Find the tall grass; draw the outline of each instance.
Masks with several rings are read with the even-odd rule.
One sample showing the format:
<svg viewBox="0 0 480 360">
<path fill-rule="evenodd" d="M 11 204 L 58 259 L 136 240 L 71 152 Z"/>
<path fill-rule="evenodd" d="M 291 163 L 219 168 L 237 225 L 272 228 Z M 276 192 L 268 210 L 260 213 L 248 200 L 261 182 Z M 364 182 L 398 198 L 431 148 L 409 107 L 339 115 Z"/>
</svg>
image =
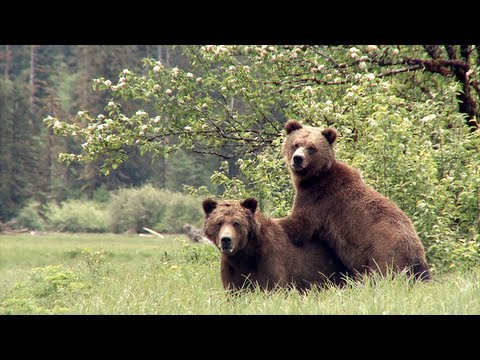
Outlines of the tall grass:
<svg viewBox="0 0 480 360">
<path fill-rule="evenodd" d="M 370 277 L 360 282 L 349 281 L 344 288 L 331 287 L 323 290 L 314 289 L 303 295 L 294 290 L 282 289 L 268 294 L 259 290 L 228 297 L 222 287 L 219 274 L 219 253 L 212 245 L 189 243 L 183 235 L 174 235 L 163 238 L 146 238 L 133 235 L 87 234 L 34 235 L 0 236 L 0 314 L 227 314 L 437 314 L 480 314 L 480 288 L 478 284 L 480 269 L 474 268 L 470 270 L 439 275 L 432 282 L 415 284 L 406 276 L 391 278 Z"/>
</svg>

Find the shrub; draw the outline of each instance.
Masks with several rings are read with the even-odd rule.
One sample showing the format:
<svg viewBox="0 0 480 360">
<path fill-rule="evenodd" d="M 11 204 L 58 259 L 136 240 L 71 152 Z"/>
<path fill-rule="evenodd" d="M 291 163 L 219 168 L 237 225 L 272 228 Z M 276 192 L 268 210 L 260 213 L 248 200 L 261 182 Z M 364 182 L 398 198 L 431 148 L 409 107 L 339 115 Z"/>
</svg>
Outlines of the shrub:
<svg viewBox="0 0 480 360">
<path fill-rule="evenodd" d="M 154 188 L 152 185 L 148 184 L 140 188 L 120 189 L 117 193 L 112 195 L 108 208 L 111 215 L 111 229 L 115 232 L 133 231 L 137 232 L 141 232 L 143 227 L 149 227 L 161 232 L 179 232 L 182 225 L 186 223 L 199 224 L 202 218 L 201 203 L 190 196 Z"/>
<path fill-rule="evenodd" d="M 86 200 L 69 200 L 58 205 L 54 203 L 51 203 L 47 205 L 46 215 L 49 229 L 57 231 L 80 232 L 106 232 L 110 223 L 109 218 L 109 214 L 103 206 L 95 202 Z"/>
<path fill-rule="evenodd" d="M 155 224 L 155 228 L 159 231 L 169 233 L 177 233 L 182 232 L 182 226 L 187 223 L 198 226 L 201 224 L 203 217 L 202 208 L 199 201 L 191 196 L 167 191 L 165 191 L 166 205 L 164 213 L 160 216 L 159 221 Z"/>
<path fill-rule="evenodd" d="M 20 211 L 18 215 L 15 219 L 15 223 L 20 227 L 25 227 L 31 230 L 37 230 L 41 231 L 45 230 L 45 223 L 40 214 L 41 209 L 39 203 L 35 201 L 31 201 L 24 207 Z"/>
</svg>

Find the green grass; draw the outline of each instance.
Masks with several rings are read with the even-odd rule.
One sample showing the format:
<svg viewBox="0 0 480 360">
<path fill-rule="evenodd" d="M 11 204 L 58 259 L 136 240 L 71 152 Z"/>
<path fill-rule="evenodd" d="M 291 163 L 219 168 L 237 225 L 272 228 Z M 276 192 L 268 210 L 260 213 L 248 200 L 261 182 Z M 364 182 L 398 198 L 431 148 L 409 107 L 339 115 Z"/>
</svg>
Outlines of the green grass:
<svg viewBox="0 0 480 360">
<path fill-rule="evenodd" d="M 171 235 L 162 239 L 141 237 L 134 235 L 90 234 L 53 234 L 33 236 L 29 234 L 16 235 L 0 235 L 0 314 L 480 314 L 479 268 L 435 276 L 434 282 L 414 284 L 405 276 L 390 278 L 369 277 L 362 282 L 352 282 L 343 288 L 332 287 L 325 290 L 313 290 L 304 295 L 292 290 L 281 290 L 267 294 L 260 291 L 241 293 L 234 297 L 227 297 L 222 287 L 219 274 L 219 253 L 213 246 L 189 243 L 183 235 Z"/>
</svg>

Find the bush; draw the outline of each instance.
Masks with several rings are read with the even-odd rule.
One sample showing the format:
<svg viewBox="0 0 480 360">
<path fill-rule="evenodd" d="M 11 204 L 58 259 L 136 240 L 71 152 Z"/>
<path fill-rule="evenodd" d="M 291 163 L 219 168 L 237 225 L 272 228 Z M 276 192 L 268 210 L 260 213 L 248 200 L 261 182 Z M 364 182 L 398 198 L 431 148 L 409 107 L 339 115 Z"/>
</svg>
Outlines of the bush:
<svg viewBox="0 0 480 360">
<path fill-rule="evenodd" d="M 20 227 L 25 227 L 31 230 L 36 230 L 41 231 L 45 230 L 45 223 L 40 214 L 40 204 L 35 201 L 31 201 L 24 207 L 20 211 L 18 215 L 15 219 L 15 223 Z"/>
<path fill-rule="evenodd" d="M 190 196 L 154 188 L 152 185 L 148 184 L 140 188 L 120 189 L 117 193 L 112 195 L 108 208 L 111 215 L 111 229 L 115 232 L 133 231 L 137 232 L 141 232 L 143 227 L 149 227 L 161 232 L 177 232 L 181 231 L 181 226 L 186 223 L 199 224 L 202 218 L 201 203 Z"/>
<path fill-rule="evenodd" d="M 51 203 L 47 205 L 46 215 L 49 229 L 57 231 L 80 232 L 107 232 L 110 221 L 108 213 L 105 208 L 96 202 L 85 200 L 69 200 L 58 205 L 54 203 Z"/>
<path fill-rule="evenodd" d="M 203 214 L 201 205 L 199 201 L 191 196 L 167 191 L 164 191 L 166 200 L 166 205 L 164 213 L 160 216 L 159 221 L 155 224 L 155 228 L 159 231 L 169 233 L 177 233 L 182 232 L 182 226 L 187 223 L 194 225 L 200 226 L 203 219 Z"/>
</svg>

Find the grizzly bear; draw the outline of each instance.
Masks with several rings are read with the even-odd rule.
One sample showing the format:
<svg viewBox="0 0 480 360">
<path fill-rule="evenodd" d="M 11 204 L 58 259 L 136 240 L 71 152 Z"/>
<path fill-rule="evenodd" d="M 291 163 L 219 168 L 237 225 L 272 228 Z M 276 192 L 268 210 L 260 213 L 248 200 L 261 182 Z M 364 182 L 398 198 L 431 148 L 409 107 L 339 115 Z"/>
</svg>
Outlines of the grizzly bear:
<svg viewBox="0 0 480 360">
<path fill-rule="evenodd" d="M 328 247 L 320 243 L 310 243 L 301 248 L 294 245 L 290 242 L 281 226 L 273 219 L 269 218 L 257 210 L 257 199 L 249 198 L 242 201 L 229 200 L 217 201 L 210 199 L 203 200 L 203 207 L 205 214 L 204 233 L 207 238 L 214 243 L 221 253 L 221 280 L 225 290 L 253 289 L 257 286 L 263 290 L 270 290 L 280 287 L 292 287 L 304 292 L 314 284 L 321 287 L 328 283 L 342 285 L 346 275 L 346 269 Z"/>
<path fill-rule="evenodd" d="M 364 183 L 358 170 L 352 168 L 336 159 L 333 145 L 337 136 L 336 130 L 329 128 L 323 130 L 313 127 L 305 126 L 294 120 L 290 120 L 284 125 L 287 135 L 282 146 L 282 152 L 287 162 L 295 192 L 294 204 L 290 216 L 278 220 L 291 240 L 298 246 L 311 241 L 326 241 L 351 273 L 358 274 L 367 273 L 373 270 L 385 275 L 388 271 L 413 273 L 416 279 L 427 280 L 432 278 L 426 261 L 424 248 L 410 220 L 397 205 Z"/>
</svg>

